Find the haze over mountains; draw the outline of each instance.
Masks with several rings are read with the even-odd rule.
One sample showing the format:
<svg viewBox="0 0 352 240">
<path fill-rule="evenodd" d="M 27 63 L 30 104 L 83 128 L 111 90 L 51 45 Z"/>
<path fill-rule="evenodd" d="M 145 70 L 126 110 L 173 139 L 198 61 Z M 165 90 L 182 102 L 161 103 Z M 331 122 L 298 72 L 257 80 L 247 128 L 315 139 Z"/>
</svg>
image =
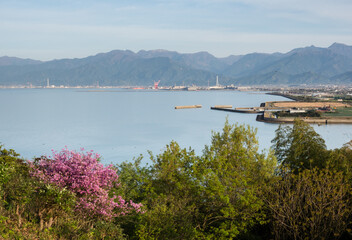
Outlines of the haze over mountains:
<svg viewBox="0 0 352 240">
<path fill-rule="evenodd" d="M 206 52 L 200 52 L 192 54 L 182 54 L 174 51 L 158 50 L 146 51 L 142 50 L 136 53 L 128 50 L 116 50 L 79 59 L 63 59 L 43 62 L 29 59 L 23 59 L 12 57 L 0 57 L 0 85 L 23 85 L 46 86 L 46 79 L 50 78 L 50 84 L 72 86 L 85 85 L 96 85 L 98 81 L 100 86 L 151 86 L 154 81 L 160 80 L 160 86 L 185 85 L 190 85 L 194 84 L 199 86 L 214 85 L 217 74 L 221 85 L 286 85 L 309 84 L 352 84 L 352 46 L 336 43 L 327 48 L 321 48 L 312 46 L 294 49 L 287 53 L 275 53 L 271 54 L 255 53 L 238 56 L 231 56 L 224 58 L 217 58 Z"/>
</svg>

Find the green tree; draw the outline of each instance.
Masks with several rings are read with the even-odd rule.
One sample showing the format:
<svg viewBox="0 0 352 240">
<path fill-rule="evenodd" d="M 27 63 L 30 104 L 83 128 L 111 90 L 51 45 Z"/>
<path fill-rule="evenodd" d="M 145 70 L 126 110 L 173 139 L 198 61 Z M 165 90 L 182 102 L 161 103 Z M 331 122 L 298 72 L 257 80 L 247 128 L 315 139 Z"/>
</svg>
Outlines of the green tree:
<svg viewBox="0 0 352 240">
<path fill-rule="evenodd" d="M 328 168 L 322 169 L 313 168 L 301 171 L 297 174 L 289 173 L 279 180 L 269 186 L 268 195 L 264 198 L 271 213 L 273 221 L 273 232 L 276 239 L 338 239 L 345 230 L 346 232 L 348 220 L 351 215 L 350 200 L 350 185 L 346 182 L 342 172 L 337 172 Z"/>
<path fill-rule="evenodd" d="M 262 224 L 266 222 L 266 216 L 262 209 L 264 204 L 260 196 L 263 187 L 268 182 L 274 171 L 276 164 L 276 159 L 270 151 L 268 155 L 258 152 L 258 142 L 256 138 L 256 130 L 244 125 L 231 125 L 226 121 L 222 133 L 213 133 L 211 146 L 205 148 L 201 161 L 198 162 L 197 168 L 202 169 L 199 178 L 202 180 L 200 186 L 202 190 L 203 204 L 201 211 L 202 217 L 201 221 L 202 230 L 208 237 L 220 239 L 225 239 L 234 238 L 247 231 L 253 226 L 258 223 Z"/>
<path fill-rule="evenodd" d="M 296 172 L 300 170 L 307 169 L 311 169 L 315 167 L 323 168 L 327 166 L 328 160 L 328 152 L 326 149 L 325 141 L 321 137 L 309 124 L 302 121 L 303 120 L 296 119 L 294 123 L 293 127 L 283 127 L 281 124 L 276 131 L 276 135 L 272 142 L 274 151 L 279 163 L 284 167 L 287 167 Z"/>
<path fill-rule="evenodd" d="M 274 173 L 276 162 L 274 155 L 270 152 L 267 154 L 258 152 L 258 142 L 256 138 L 256 131 L 248 126 L 240 125 L 231 125 L 226 121 L 223 131 L 218 133 L 213 133 L 211 145 L 205 147 L 202 156 L 196 156 L 192 149 L 183 149 L 175 142 L 171 142 L 161 154 L 155 157 L 151 155 L 153 163 L 149 168 L 140 168 L 138 160 L 136 164 L 124 164 L 119 166 L 121 181 L 120 189 L 125 189 L 129 195 L 142 197 L 137 200 L 144 204 L 146 211 L 138 220 L 137 228 L 132 236 L 141 239 L 230 239 L 238 237 L 247 232 L 254 226 L 268 222 L 263 208 L 262 191 Z"/>
<path fill-rule="evenodd" d="M 73 195 L 69 191 L 60 189 L 50 185 L 41 183 L 31 176 L 30 169 L 28 162 L 20 158 L 18 154 L 12 149 L 8 150 L 0 146 L 0 205 L 2 218 L 7 219 L 4 223 L 6 227 L 0 233 L 5 238 L 21 238 L 34 239 L 39 237 L 46 238 L 51 238 L 48 236 L 55 236 L 47 231 L 55 225 L 57 226 L 66 222 L 61 220 L 67 217 L 72 213 L 73 201 Z"/>
<path fill-rule="evenodd" d="M 10 149 L 10 150 L 5 149 L 0 144 L 0 206 L 3 212 L 3 217 L 7 218 L 10 222 L 12 223 L 8 225 L 7 232 L 3 232 L 4 235 L 10 232 L 15 232 L 15 229 L 21 228 L 24 221 L 24 214 L 26 214 L 26 208 L 28 204 L 32 198 L 31 197 L 35 190 L 29 172 L 29 168 L 25 161 L 19 158 L 19 154 L 17 154 L 14 150 Z"/>
<path fill-rule="evenodd" d="M 352 141 L 348 142 L 343 147 L 332 150 L 329 151 L 329 166 L 334 169 L 338 171 L 342 171 L 346 177 L 347 181 L 352 184 Z"/>
<path fill-rule="evenodd" d="M 197 215 L 197 203 L 200 199 L 197 181 L 194 177 L 194 165 L 197 160 L 193 150 L 181 149 L 179 145 L 175 142 L 171 142 L 163 153 L 155 157 L 151 154 L 151 158 L 153 164 L 149 172 L 149 175 L 143 187 L 145 191 L 145 199 L 144 203 L 147 208 L 145 213 L 141 218 L 141 223 L 138 228 L 138 238 L 143 239 L 193 239 L 196 233 L 195 228 L 196 224 L 195 219 Z"/>
<path fill-rule="evenodd" d="M 20 158 L 18 154 L 13 150 L 8 150 L 0 146 L 0 239 L 122 239 L 123 235 L 119 225 L 97 219 L 87 218 L 74 214 L 75 202 L 76 196 L 71 191 L 41 181 L 32 176 L 31 171 L 31 163 Z"/>
<path fill-rule="evenodd" d="M 114 191 L 125 199 L 129 199 L 134 202 L 138 202 L 143 204 L 144 211 L 148 202 L 152 200 L 149 194 L 149 190 L 151 182 L 151 168 L 147 165 L 142 165 L 143 156 L 142 155 L 130 162 L 122 162 L 121 164 L 117 164 L 116 167 L 119 178 L 119 187 L 111 190 Z M 120 224 L 123 231 L 130 239 L 139 239 L 137 230 L 140 226 L 142 222 L 142 218 L 141 214 L 129 214 L 125 215 L 121 215 L 115 219 L 114 224 Z"/>
</svg>

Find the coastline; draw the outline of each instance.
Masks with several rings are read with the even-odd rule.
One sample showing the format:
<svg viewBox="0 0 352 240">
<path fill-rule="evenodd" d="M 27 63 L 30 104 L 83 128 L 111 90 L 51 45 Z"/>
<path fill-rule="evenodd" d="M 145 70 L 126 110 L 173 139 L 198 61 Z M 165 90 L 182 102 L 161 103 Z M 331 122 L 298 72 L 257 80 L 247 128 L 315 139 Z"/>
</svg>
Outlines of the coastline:
<svg viewBox="0 0 352 240">
<path fill-rule="evenodd" d="M 267 93 L 268 95 L 272 95 L 281 96 L 295 101 L 280 101 L 260 103 L 260 107 L 236 108 L 232 109 L 228 109 L 217 107 L 211 107 L 212 110 L 218 110 L 232 112 L 242 113 L 257 114 L 256 121 L 269 123 L 280 124 L 284 123 L 289 124 L 293 124 L 297 118 L 307 123 L 312 124 L 316 124 L 320 125 L 325 124 L 352 124 L 352 116 L 332 116 L 310 117 L 305 116 L 283 117 L 278 117 L 272 113 L 279 111 L 293 111 L 297 111 L 297 109 L 306 109 L 302 111 L 306 111 L 308 109 L 317 109 L 328 105 L 335 109 L 344 105 L 344 108 L 351 105 L 337 102 L 307 102 L 300 100 L 296 100 L 296 98 L 288 95 L 276 93 Z"/>
<path fill-rule="evenodd" d="M 307 123 L 314 124 L 322 125 L 323 124 L 327 125 L 328 124 L 352 124 L 352 117 L 326 117 L 316 118 L 310 117 L 312 118 L 306 117 L 296 117 L 299 119 Z M 265 113 L 261 115 L 257 115 L 256 120 L 256 121 L 261 122 L 277 124 L 282 124 L 284 123 L 289 124 L 293 124 L 296 118 L 271 118 L 265 117 Z"/>
</svg>

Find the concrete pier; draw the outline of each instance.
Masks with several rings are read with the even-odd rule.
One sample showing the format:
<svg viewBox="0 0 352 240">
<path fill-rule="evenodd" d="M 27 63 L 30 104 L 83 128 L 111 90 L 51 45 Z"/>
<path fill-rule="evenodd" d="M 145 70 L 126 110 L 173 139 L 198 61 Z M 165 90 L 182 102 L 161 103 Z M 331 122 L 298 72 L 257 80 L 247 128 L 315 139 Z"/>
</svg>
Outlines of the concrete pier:
<svg viewBox="0 0 352 240">
<path fill-rule="evenodd" d="M 232 108 L 232 105 L 215 105 L 214 108 Z"/>
<path fill-rule="evenodd" d="M 188 105 L 186 106 L 175 106 L 175 109 L 187 109 L 198 108 L 202 108 L 202 105 Z"/>
<path fill-rule="evenodd" d="M 224 107 L 215 106 L 210 108 L 213 110 L 227 111 L 231 112 L 246 113 L 248 113 L 259 114 L 264 112 L 264 109 L 262 108 L 237 108 L 233 109 L 232 106 L 228 108 Z"/>
</svg>

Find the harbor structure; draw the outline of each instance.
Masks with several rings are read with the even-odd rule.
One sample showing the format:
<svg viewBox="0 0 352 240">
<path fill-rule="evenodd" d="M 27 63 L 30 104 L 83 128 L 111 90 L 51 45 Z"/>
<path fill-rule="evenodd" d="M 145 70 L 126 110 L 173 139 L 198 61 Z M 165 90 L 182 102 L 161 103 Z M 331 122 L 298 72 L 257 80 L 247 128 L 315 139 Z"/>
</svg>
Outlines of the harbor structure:
<svg viewBox="0 0 352 240">
<path fill-rule="evenodd" d="M 210 90 L 222 90 L 226 88 L 224 87 L 219 84 L 219 79 L 217 74 L 216 79 L 216 85 L 215 86 L 211 86 L 207 88 Z"/>
<path fill-rule="evenodd" d="M 202 108 L 202 105 L 187 105 L 185 106 L 175 106 L 175 109 L 187 109 L 198 108 Z"/>
<path fill-rule="evenodd" d="M 159 89 L 159 86 L 158 86 L 160 82 L 160 80 L 158 81 L 154 81 L 154 89 L 157 89 L 155 90 Z"/>
</svg>

